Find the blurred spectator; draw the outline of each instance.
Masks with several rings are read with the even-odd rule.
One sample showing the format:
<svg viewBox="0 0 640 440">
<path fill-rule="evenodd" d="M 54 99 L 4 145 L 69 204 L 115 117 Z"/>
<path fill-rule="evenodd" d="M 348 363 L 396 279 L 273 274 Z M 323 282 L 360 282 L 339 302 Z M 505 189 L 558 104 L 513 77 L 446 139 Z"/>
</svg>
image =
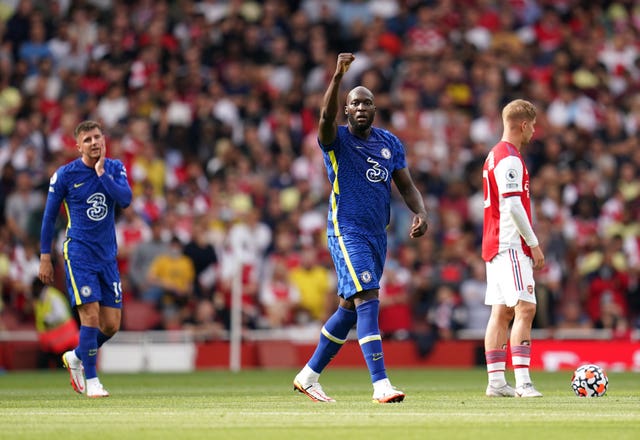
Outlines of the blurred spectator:
<svg viewBox="0 0 640 440">
<path fill-rule="evenodd" d="M 76 347 L 79 339 L 79 330 L 78 325 L 72 314 L 67 296 L 59 290 L 53 286 L 45 286 L 39 279 L 35 277 L 32 286 L 34 317 L 40 348 L 38 363 L 38 368 L 45 368 L 62 366 L 61 355 L 66 351 Z"/>
<path fill-rule="evenodd" d="M 185 318 L 183 325 L 184 330 L 191 332 L 195 341 L 207 341 L 219 339 L 225 335 L 224 325 L 219 321 L 213 301 L 209 300 L 201 300 L 196 303 L 195 309 L 192 314 Z"/>
<path fill-rule="evenodd" d="M 182 323 L 184 309 L 189 305 L 193 298 L 193 286 L 195 278 L 195 270 L 191 259 L 183 254 L 183 245 L 175 235 L 170 241 L 168 251 L 162 254 L 158 254 L 151 262 L 147 275 L 147 287 L 140 296 L 145 301 L 156 304 L 163 314 L 163 324 L 166 329 L 174 329 Z"/>
<path fill-rule="evenodd" d="M 16 186 L 13 192 L 7 197 L 5 209 L 5 217 L 7 222 L 7 226 L 12 235 L 14 241 L 25 244 L 28 240 L 39 240 L 38 223 L 38 219 L 41 218 L 45 200 L 42 193 L 34 191 L 32 178 L 27 171 L 19 171 L 16 176 Z"/>
<path fill-rule="evenodd" d="M 10 299 L 9 304 L 19 313 L 24 317 L 28 317 L 31 313 L 32 284 L 38 276 L 39 268 L 39 256 L 36 241 L 30 240 L 14 246 L 12 254 L 10 258 L 9 273 Z"/>
<path fill-rule="evenodd" d="M 567 330 L 584 330 L 593 328 L 593 323 L 589 317 L 584 311 L 578 300 L 568 300 L 561 306 L 557 320 L 556 329 Z"/>
<path fill-rule="evenodd" d="M 7 299 L 10 292 L 10 263 L 11 265 L 10 256 L 11 248 L 10 243 L 8 229 L 4 227 L 0 227 L 0 314 L 3 311 L 5 302 L 5 295 Z M 0 329 L 2 328 L 2 324 L 0 322 Z"/>
<path fill-rule="evenodd" d="M 295 284 L 291 282 L 288 269 L 283 261 L 276 261 L 273 265 L 270 272 L 261 283 L 259 295 L 260 304 L 264 307 L 265 315 L 265 323 L 268 328 L 281 328 L 294 323 L 297 308 L 300 301 L 300 293 Z"/>
<path fill-rule="evenodd" d="M 109 85 L 104 95 L 99 99 L 96 116 L 104 125 L 106 130 L 110 130 L 120 122 L 126 119 L 129 114 L 129 99 L 125 94 L 125 90 L 121 84 L 116 83 Z"/>
<path fill-rule="evenodd" d="M 148 278 L 149 269 L 156 256 L 169 254 L 169 243 L 162 238 L 164 226 L 160 220 L 153 220 L 150 226 L 150 235 L 136 245 L 130 255 L 128 269 L 128 279 L 134 294 L 138 297 L 149 288 Z"/>
<path fill-rule="evenodd" d="M 387 261 L 384 274 L 381 280 L 380 299 L 379 326 L 383 337 L 399 340 L 406 340 L 411 336 L 412 324 L 412 312 L 411 312 L 409 283 L 411 276 L 409 269 L 400 266 L 396 260 Z"/>
<path fill-rule="evenodd" d="M 428 311 L 427 318 L 428 322 L 433 325 L 440 340 L 450 340 L 455 339 L 456 333 L 459 329 L 463 328 L 466 321 L 466 311 L 461 307 L 459 295 L 453 288 L 445 284 L 438 287 L 436 292 L 435 301 Z"/>
<path fill-rule="evenodd" d="M 14 58 L 16 58 L 22 43 L 28 40 L 31 30 L 31 18 L 34 12 L 34 5 L 32 0 L 19 0 L 14 12 L 8 20 L 6 24 L 6 29 L 3 36 L 3 40 L 9 42 L 13 51 Z"/>
<path fill-rule="evenodd" d="M 212 243 L 209 240 L 208 229 L 209 225 L 207 216 L 203 216 L 195 219 L 193 227 L 191 241 L 185 245 L 183 251 L 186 256 L 190 258 L 193 264 L 195 272 L 193 291 L 196 298 L 211 300 L 217 280 L 217 268 L 218 260 L 217 255 Z"/>
<path fill-rule="evenodd" d="M 311 321 L 324 322 L 328 315 L 335 308 L 333 290 L 335 287 L 335 280 L 331 271 L 320 261 L 318 251 L 314 246 L 305 246 L 300 253 L 300 263 L 290 269 L 289 278 L 296 287 L 300 295 L 296 318 L 297 324 L 305 324 Z"/>
<path fill-rule="evenodd" d="M 11 84 L 9 74 L 6 72 L 0 72 L 0 136 L 5 137 L 14 131 L 15 119 L 23 104 L 25 99 L 20 92 L 16 85 Z M 2 157 L 5 154 L 0 154 L 0 166 L 4 165 L 8 159 L 8 156 Z"/>
<path fill-rule="evenodd" d="M 611 254 L 606 252 L 601 265 L 590 277 L 587 288 L 586 297 L 586 310 L 591 320 L 595 323 L 600 323 L 601 326 L 614 325 L 614 317 L 623 318 L 628 314 L 627 296 L 629 287 L 629 276 L 624 272 L 617 270 L 613 264 Z"/>
<path fill-rule="evenodd" d="M 29 39 L 20 44 L 19 51 L 19 55 L 18 60 L 26 62 L 27 72 L 28 76 L 35 74 L 37 71 L 38 65 L 41 60 L 53 57 L 46 40 L 46 30 L 40 16 L 34 15 L 29 26 Z"/>
<path fill-rule="evenodd" d="M 116 237 L 118 245 L 118 252 L 117 259 L 120 272 L 126 274 L 131 272 L 130 264 L 131 256 L 141 244 L 150 240 L 152 233 L 150 228 L 143 218 L 131 207 L 121 210 L 121 214 L 116 222 Z"/>
<path fill-rule="evenodd" d="M 480 335 L 483 335 L 492 309 L 484 303 L 486 288 L 485 262 L 475 257 L 470 264 L 470 276 L 463 281 L 460 286 L 460 293 L 461 303 L 467 315 L 466 321 L 463 324 L 464 329 L 481 331 Z"/>
</svg>

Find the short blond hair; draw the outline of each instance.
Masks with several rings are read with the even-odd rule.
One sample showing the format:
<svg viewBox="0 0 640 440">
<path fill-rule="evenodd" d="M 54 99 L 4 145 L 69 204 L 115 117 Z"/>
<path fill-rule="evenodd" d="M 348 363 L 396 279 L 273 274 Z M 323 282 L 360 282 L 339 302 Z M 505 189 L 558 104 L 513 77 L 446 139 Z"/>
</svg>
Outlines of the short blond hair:
<svg viewBox="0 0 640 440">
<path fill-rule="evenodd" d="M 74 137 L 76 137 L 77 138 L 80 133 L 82 133 L 90 131 L 96 128 L 98 128 L 102 133 L 102 127 L 100 123 L 96 121 L 90 120 L 86 120 L 78 124 L 74 131 Z"/>
<path fill-rule="evenodd" d="M 536 119 L 537 111 L 535 105 L 528 101 L 523 99 L 517 99 L 510 102 L 503 108 L 502 115 L 503 121 L 517 122 L 525 120 L 529 121 L 533 121 Z"/>
</svg>

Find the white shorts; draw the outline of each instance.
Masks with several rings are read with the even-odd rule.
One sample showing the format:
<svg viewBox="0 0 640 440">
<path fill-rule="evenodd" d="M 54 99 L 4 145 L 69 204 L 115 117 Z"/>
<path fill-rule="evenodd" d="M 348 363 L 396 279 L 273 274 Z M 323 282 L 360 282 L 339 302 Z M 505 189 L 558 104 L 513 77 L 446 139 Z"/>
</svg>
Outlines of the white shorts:
<svg viewBox="0 0 640 440">
<path fill-rule="evenodd" d="M 485 304 L 490 305 L 499 304 L 503 304 L 509 307 L 513 307 L 521 300 L 536 304 L 535 289 L 535 283 L 533 275 L 532 259 L 520 250 L 510 249 L 496 255 L 491 261 L 486 263 L 487 290 L 485 296 Z"/>
</svg>

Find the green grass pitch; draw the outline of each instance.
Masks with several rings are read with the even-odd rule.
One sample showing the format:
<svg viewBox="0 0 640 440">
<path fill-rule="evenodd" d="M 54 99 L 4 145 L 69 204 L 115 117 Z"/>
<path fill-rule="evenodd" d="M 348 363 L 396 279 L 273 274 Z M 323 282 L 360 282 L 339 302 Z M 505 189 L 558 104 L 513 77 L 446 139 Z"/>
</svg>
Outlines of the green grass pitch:
<svg viewBox="0 0 640 440">
<path fill-rule="evenodd" d="M 66 371 L 28 372 L 7 372 L 0 376 L 0 439 L 14 440 L 31 439 L 43 440 L 96 438 L 101 440 L 194 439 L 301 439 L 305 440 L 372 439 L 542 439 L 637 439 L 640 432 L 640 375 L 636 373 L 609 373 L 610 384 L 607 395 L 601 398 L 581 399 L 574 395 L 569 385 L 571 372 L 554 373 L 532 372 L 536 386 L 545 396 L 539 399 L 485 398 L 486 375 L 483 369 L 466 370 L 390 369 L 389 374 L 393 383 L 407 393 L 404 403 L 380 405 L 371 402 L 371 387 L 366 369 L 328 369 L 321 377 L 326 392 L 338 401 L 333 404 L 315 403 L 301 394 L 292 391 L 293 370 L 227 372 L 223 371 L 203 371 L 187 374 L 102 374 L 101 379 L 112 396 L 105 399 L 89 399 L 72 392 Z"/>
</svg>

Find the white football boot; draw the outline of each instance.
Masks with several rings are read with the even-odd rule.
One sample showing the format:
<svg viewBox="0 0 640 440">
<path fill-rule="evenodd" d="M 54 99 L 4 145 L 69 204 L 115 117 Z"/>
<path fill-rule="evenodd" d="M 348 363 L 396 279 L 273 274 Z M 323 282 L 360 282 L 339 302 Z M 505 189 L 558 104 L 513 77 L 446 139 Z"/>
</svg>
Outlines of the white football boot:
<svg viewBox="0 0 640 440">
<path fill-rule="evenodd" d="M 326 395 L 323 390 L 321 385 L 317 382 L 309 383 L 305 383 L 300 379 L 299 375 L 294 378 L 293 385 L 293 389 L 307 396 L 314 401 L 319 402 L 326 402 L 328 403 L 336 401 L 334 399 Z"/>
<path fill-rule="evenodd" d="M 526 383 L 515 388 L 515 396 L 524 398 L 537 397 L 543 397 L 542 393 L 541 393 L 535 389 L 532 383 Z"/>
<path fill-rule="evenodd" d="M 489 384 L 486 390 L 486 396 L 491 397 L 515 397 L 515 389 L 507 383 L 504 385 L 499 387 L 495 387 Z"/>
<path fill-rule="evenodd" d="M 70 375 L 70 382 L 72 387 L 76 392 L 80 394 L 84 393 L 86 389 L 85 382 L 84 371 L 83 367 L 82 362 L 72 351 L 66 351 L 62 356 L 62 360 L 63 364 L 68 371 Z"/>
</svg>

